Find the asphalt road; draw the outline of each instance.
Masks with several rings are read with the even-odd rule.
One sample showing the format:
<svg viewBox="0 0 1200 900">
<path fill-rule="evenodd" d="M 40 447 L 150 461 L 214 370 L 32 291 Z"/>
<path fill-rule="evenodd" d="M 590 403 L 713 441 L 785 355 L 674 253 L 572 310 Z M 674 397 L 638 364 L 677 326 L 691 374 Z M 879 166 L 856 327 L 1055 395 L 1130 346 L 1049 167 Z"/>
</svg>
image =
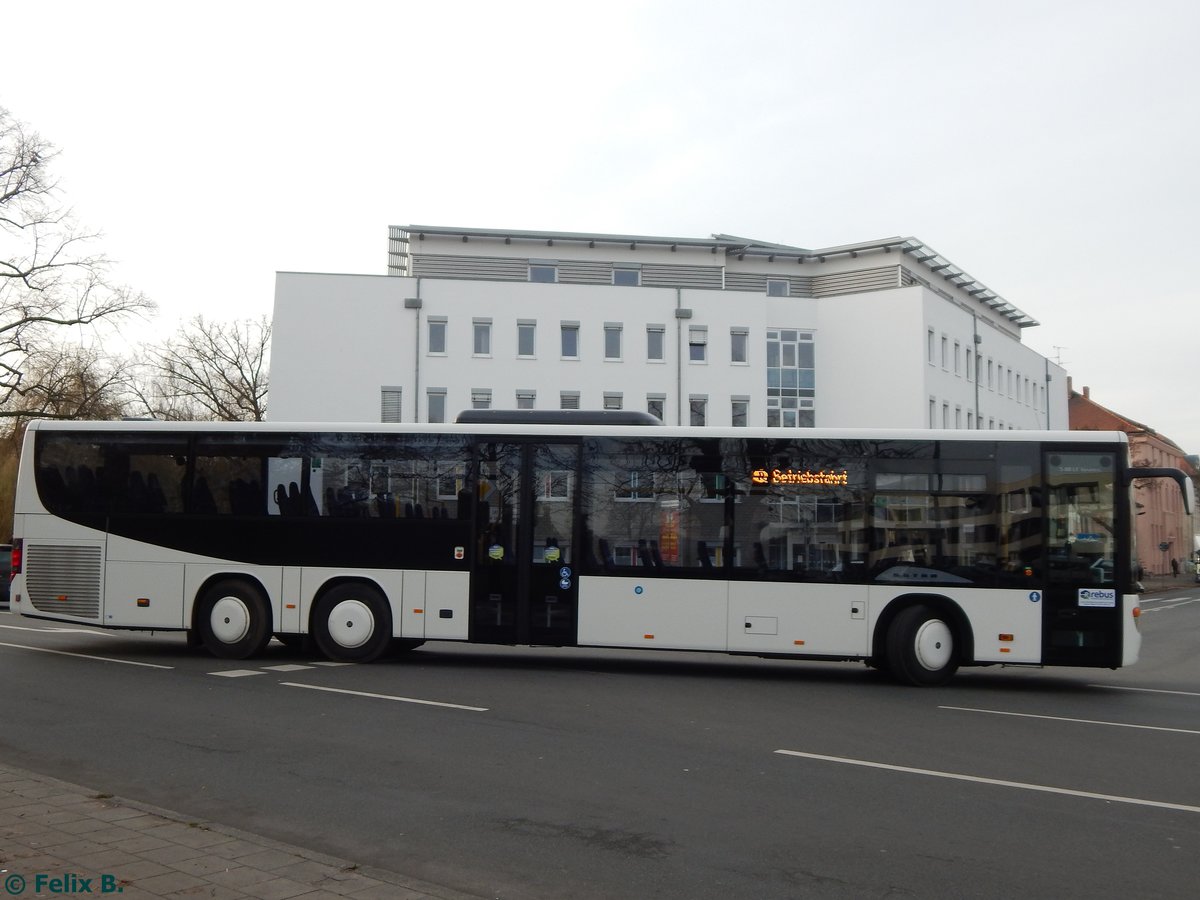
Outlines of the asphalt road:
<svg viewBox="0 0 1200 900">
<path fill-rule="evenodd" d="M 1200 587 L 1151 596 L 1145 603 L 1143 661 L 1128 670 L 965 669 L 944 689 L 899 687 L 861 666 L 744 659 L 710 654 L 497 648 L 431 644 L 401 658 L 368 666 L 316 665 L 273 644 L 266 659 L 234 664 L 187 651 L 180 636 L 104 633 L 0 615 L 0 756 L 14 765 L 484 896 L 531 900 L 612 898 L 975 897 L 1195 897 L 1200 877 L 1200 596 Z"/>
</svg>

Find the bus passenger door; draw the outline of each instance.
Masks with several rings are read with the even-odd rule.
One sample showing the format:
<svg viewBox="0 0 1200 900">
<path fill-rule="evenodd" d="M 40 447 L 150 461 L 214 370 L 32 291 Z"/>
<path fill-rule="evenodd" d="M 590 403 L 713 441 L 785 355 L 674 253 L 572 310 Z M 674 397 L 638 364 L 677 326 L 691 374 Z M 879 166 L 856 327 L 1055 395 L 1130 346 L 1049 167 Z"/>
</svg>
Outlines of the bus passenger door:
<svg viewBox="0 0 1200 900">
<path fill-rule="evenodd" d="M 577 579 L 575 570 L 578 444 L 541 445 L 511 441 L 482 442 L 477 449 L 478 475 L 475 486 L 475 521 L 471 585 L 470 640 L 474 642 L 568 645 L 576 643 Z"/>
<path fill-rule="evenodd" d="M 1130 525 L 1119 518 L 1125 514 L 1116 502 L 1115 457 L 1112 451 L 1086 452 L 1051 451 L 1046 454 L 1047 578 L 1042 610 L 1043 622 L 1043 663 L 1053 665 L 1120 666 L 1122 657 L 1122 587 L 1130 582 L 1126 554 L 1118 553 L 1120 536 Z"/>
</svg>

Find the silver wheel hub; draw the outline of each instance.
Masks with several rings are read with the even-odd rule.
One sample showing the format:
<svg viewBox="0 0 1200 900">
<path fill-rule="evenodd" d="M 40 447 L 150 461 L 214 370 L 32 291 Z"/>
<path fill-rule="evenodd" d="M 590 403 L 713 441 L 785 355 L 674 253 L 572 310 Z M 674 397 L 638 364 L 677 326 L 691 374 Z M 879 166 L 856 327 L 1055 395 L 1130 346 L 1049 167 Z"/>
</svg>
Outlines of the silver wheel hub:
<svg viewBox="0 0 1200 900">
<path fill-rule="evenodd" d="M 248 606 L 241 598 L 234 596 L 226 596 L 219 599 L 213 606 L 209 619 L 211 633 L 221 642 L 227 644 L 235 644 L 245 638 L 249 632 L 251 615 Z"/>
<path fill-rule="evenodd" d="M 950 663 L 953 652 L 952 633 L 944 621 L 934 619 L 924 622 L 917 631 L 914 643 L 915 657 L 922 667 L 930 671 L 939 671 Z"/>
<path fill-rule="evenodd" d="M 327 622 L 329 635 L 338 646 L 348 649 L 354 649 L 362 646 L 370 640 L 374 633 L 376 624 L 374 616 L 368 604 L 356 599 L 349 599 L 340 602 L 330 611 Z"/>
</svg>

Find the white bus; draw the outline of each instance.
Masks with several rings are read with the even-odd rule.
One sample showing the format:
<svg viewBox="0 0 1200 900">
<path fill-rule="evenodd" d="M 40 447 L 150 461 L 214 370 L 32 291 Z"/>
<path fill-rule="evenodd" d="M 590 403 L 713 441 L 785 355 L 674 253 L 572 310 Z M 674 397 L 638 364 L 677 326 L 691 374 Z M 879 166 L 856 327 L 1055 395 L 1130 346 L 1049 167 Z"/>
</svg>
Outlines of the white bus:
<svg viewBox="0 0 1200 900">
<path fill-rule="evenodd" d="M 1178 470 L 1129 468 L 1127 439 L 1120 433 L 718 429 L 637 425 L 643 414 L 477 412 L 452 425 L 179 424 L 150 422 L 33 422 L 25 436 L 16 497 L 12 610 L 21 616 L 120 629 L 181 631 L 219 657 L 242 659 L 260 654 L 273 636 L 336 660 L 362 662 L 428 641 L 709 651 L 779 658 L 864 661 L 912 684 L 941 684 L 961 666 L 1004 665 L 1121 667 L 1137 661 L 1140 643 L 1131 479 L 1170 476 L 1189 492 L 1191 484 Z"/>
</svg>

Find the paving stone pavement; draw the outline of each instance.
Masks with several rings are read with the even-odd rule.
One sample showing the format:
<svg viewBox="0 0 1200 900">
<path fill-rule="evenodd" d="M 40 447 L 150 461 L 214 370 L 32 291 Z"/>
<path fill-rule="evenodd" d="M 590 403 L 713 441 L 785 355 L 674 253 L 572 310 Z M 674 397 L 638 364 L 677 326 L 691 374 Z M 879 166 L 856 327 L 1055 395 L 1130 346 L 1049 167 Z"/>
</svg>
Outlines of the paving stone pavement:
<svg viewBox="0 0 1200 900">
<path fill-rule="evenodd" d="M 298 848 L 211 822 L 197 822 L 171 812 L 32 773 L 0 762 L 0 898 L 36 898 L 109 895 L 124 900 L 214 898 L 218 900 L 335 900 L 348 897 L 360 900 L 480 900 L 480 895 L 472 895 Z"/>
</svg>

